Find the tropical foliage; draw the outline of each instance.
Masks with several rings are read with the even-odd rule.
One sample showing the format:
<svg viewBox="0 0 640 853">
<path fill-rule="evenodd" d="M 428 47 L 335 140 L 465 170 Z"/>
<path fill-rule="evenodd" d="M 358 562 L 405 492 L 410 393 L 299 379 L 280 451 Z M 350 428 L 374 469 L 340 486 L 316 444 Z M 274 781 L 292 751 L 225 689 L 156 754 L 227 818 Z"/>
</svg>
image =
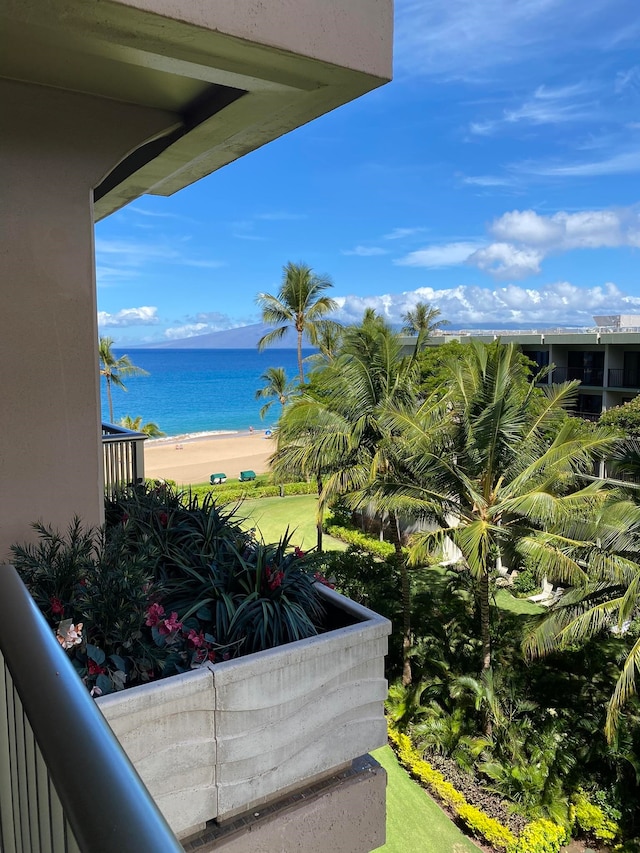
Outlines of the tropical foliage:
<svg viewBox="0 0 640 853">
<path fill-rule="evenodd" d="M 106 503 L 106 524 L 102 530 L 87 529 L 75 518 L 65 535 L 37 523 L 38 543 L 13 547 L 14 564 L 93 695 L 99 695 L 197 667 L 208 661 L 219 661 L 315 635 L 322 629 L 324 610 L 302 552 L 290 548 L 288 533 L 275 545 L 258 542 L 240 527 L 232 509 L 218 509 L 210 497 L 200 501 L 161 484 L 127 489 Z"/>
<path fill-rule="evenodd" d="M 134 365 L 127 354 L 116 357 L 113 351 L 113 338 L 100 336 L 99 341 L 98 352 L 99 356 L 100 374 L 105 378 L 109 410 L 110 423 L 113 423 L 114 419 L 112 395 L 112 385 L 126 391 L 126 386 L 123 381 L 125 377 L 135 375 L 147 375 L 146 371 Z"/>
<path fill-rule="evenodd" d="M 135 418 L 131 418 L 128 414 L 119 421 L 120 425 L 128 429 L 145 434 L 151 438 L 157 438 L 166 435 L 165 433 L 161 431 L 157 424 L 153 422 L 142 423 L 142 416 L 138 416 Z"/>
<path fill-rule="evenodd" d="M 260 408 L 260 418 L 264 418 L 275 401 L 279 402 L 283 409 L 291 397 L 295 394 L 297 386 L 288 380 L 284 368 L 280 367 L 270 367 L 261 375 L 260 379 L 266 384 L 255 392 L 255 398 L 258 400 L 269 400 Z"/>
<path fill-rule="evenodd" d="M 262 350 L 282 339 L 289 327 L 295 329 L 297 340 L 299 382 L 304 383 L 304 374 L 302 352 L 303 337 L 305 333 L 312 344 L 317 344 L 319 336 L 326 340 L 330 322 L 326 316 L 337 309 L 337 303 L 324 292 L 333 286 L 328 276 L 316 274 L 307 264 L 289 262 L 284 266 L 282 281 L 278 294 L 259 293 L 256 300 L 261 309 L 263 322 L 276 327 L 261 338 L 257 349 Z"/>
<path fill-rule="evenodd" d="M 390 648 L 389 716 L 406 732 L 421 758 L 448 778 L 481 790 L 479 809 L 490 796 L 510 804 L 510 851 L 556 850 L 569 831 L 596 839 L 596 832 L 637 834 L 636 800 L 640 781 L 640 715 L 634 674 L 640 663 L 638 489 L 594 478 L 602 457 L 615 458 L 633 475 L 636 455 L 613 431 L 568 417 L 579 384 L 540 385 L 530 362 L 508 344 L 446 344 L 440 347 L 406 347 L 378 314 L 368 310 L 358 326 L 344 328 L 335 353 L 316 359 L 302 392 L 283 410 L 272 464 L 277 474 L 310 478 L 319 488 L 319 521 L 329 505 L 336 514 L 331 526 L 369 550 L 319 554 L 313 560 L 338 588 L 391 618 L 396 626 Z M 518 586 L 524 595 L 546 578 L 560 591 L 544 608 L 512 598 Z M 469 817 L 468 825 L 479 834 L 485 819 Z M 530 823 L 513 828 L 513 815 Z"/>
</svg>

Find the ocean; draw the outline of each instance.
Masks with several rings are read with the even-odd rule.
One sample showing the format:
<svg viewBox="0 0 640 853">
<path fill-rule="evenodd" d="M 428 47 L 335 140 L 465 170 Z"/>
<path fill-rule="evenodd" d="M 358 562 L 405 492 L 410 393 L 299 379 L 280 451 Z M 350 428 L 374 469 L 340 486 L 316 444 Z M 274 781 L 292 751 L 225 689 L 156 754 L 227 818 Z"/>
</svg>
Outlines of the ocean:
<svg viewBox="0 0 640 853">
<path fill-rule="evenodd" d="M 128 391 L 112 386 L 112 392 L 115 422 L 128 415 L 134 418 L 141 414 L 143 423 L 154 421 L 169 437 L 217 433 L 246 432 L 251 426 L 256 430 L 273 428 L 280 413 L 281 405 L 276 400 L 262 422 L 259 413 L 266 400 L 255 400 L 255 392 L 265 384 L 259 377 L 268 367 L 283 367 L 291 380 L 297 375 L 297 355 L 295 349 L 268 349 L 261 353 L 252 349 L 210 349 L 204 350 L 132 349 L 126 351 L 133 364 L 148 371 L 149 376 L 130 376 L 123 379 Z M 101 379 L 102 419 L 109 422 L 109 412 L 104 378 Z M 113 349 L 116 357 L 124 354 L 125 350 Z M 306 350 L 304 356 L 310 355 L 314 351 Z"/>
</svg>

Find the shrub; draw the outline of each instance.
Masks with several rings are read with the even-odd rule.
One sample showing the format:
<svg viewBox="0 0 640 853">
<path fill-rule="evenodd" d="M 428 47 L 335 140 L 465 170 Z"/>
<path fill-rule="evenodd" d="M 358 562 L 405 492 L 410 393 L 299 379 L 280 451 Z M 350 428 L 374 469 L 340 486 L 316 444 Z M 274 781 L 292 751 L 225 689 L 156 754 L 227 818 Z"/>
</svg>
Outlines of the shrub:
<svg viewBox="0 0 640 853">
<path fill-rule="evenodd" d="M 434 795 L 451 808 L 472 834 L 506 853 L 559 853 L 562 844 L 568 840 L 567 829 L 548 820 L 537 820 L 525 826 L 517 838 L 509 829 L 477 808 L 469 804 L 464 797 L 437 771 L 414 750 L 409 737 L 389 726 L 389 739 L 397 753 L 399 760 L 411 774 L 429 789 Z"/>
<path fill-rule="evenodd" d="M 384 559 L 395 555 L 395 547 L 390 543 L 379 540 L 357 530 L 331 524 L 325 526 L 326 533 L 334 537 Z"/>
<path fill-rule="evenodd" d="M 561 846 L 568 840 L 566 828 L 547 820 L 541 819 L 527 825 L 516 841 L 507 847 L 507 853 L 559 853 Z"/>
<path fill-rule="evenodd" d="M 616 822 L 610 818 L 600 806 L 591 802 L 583 790 L 579 790 L 573 798 L 573 806 L 572 813 L 575 824 L 584 833 L 592 836 L 596 839 L 606 841 L 614 841 L 620 829 Z"/>
<path fill-rule="evenodd" d="M 310 636 L 320 631 L 324 611 L 302 552 L 289 550 L 288 532 L 276 546 L 258 542 L 241 528 L 232 511 L 218 507 L 210 496 L 183 495 L 164 483 L 132 487 L 107 500 L 104 530 L 85 529 L 77 518 L 64 536 L 37 523 L 38 544 L 12 547 L 15 565 L 88 688 L 95 696 L 216 661 Z"/>
</svg>

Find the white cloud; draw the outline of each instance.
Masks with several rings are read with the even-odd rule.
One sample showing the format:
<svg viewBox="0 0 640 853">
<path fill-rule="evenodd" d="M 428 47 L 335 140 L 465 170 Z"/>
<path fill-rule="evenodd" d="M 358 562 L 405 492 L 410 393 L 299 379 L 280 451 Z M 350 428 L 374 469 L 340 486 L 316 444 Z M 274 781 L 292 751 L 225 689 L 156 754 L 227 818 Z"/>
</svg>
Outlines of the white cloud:
<svg viewBox="0 0 640 853">
<path fill-rule="evenodd" d="M 538 71 L 548 54 L 566 55 L 573 47 L 585 51 L 602 44 L 603 33 L 610 32 L 612 19 L 611 0 L 591 0 L 585 15 L 577 15 L 574 0 L 482 0 L 429 0 L 396 0 L 396 64 L 404 74 L 444 75 L 476 80 L 478 74 L 507 65 L 514 65 L 534 60 Z"/>
<path fill-rule="evenodd" d="M 463 264 L 481 247 L 481 243 L 466 241 L 468 242 L 454 242 L 429 246 L 411 253 L 395 261 L 396 264 L 406 266 L 414 266 L 432 268 L 438 268 Z"/>
<path fill-rule="evenodd" d="M 519 248 L 507 243 L 494 243 L 487 247 L 478 250 L 469 257 L 468 262 L 489 273 L 498 279 L 505 279 L 519 280 L 540 272 L 540 263 L 544 256 L 540 251 L 529 248 Z"/>
<path fill-rule="evenodd" d="M 526 288 L 513 284 L 494 289 L 463 285 L 449 289 L 419 288 L 413 291 L 364 298 L 352 295 L 338 298 L 340 309 L 336 317 L 343 322 L 356 322 L 361 319 L 365 308 L 373 308 L 395 324 L 400 324 L 402 315 L 414 307 L 418 301 L 427 302 L 440 310 L 443 318 L 459 329 L 470 326 L 498 329 L 516 324 L 523 328 L 546 328 L 565 325 L 594 327 L 593 315 L 600 313 L 640 313 L 640 297 L 626 296 L 614 283 L 606 283 L 602 287 L 584 288 L 562 281 L 544 285 L 538 288 Z"/>
<path fill-rule="evenodd" d="M 217 312 L 200 312 L 195 315 L 182 318 L 183 322 L 179 325 L 167 328 L 164 333 L 166 338 L 173 339 L 181 339 L 223 330 L 240 327 L 254 320 L 233 320 L 228 315 Z"/>
<path fill-rule="evenodd" d="M 387 254 L 387 250 L 379 247 L 370 247 L 359 245 L 351 250 L 343 250 L 341 254 L 349 256 L 372 257 Z"/>
<path fill-rule="evenodd" d="M 619 153 L 604 159 L 578 163 L 570 163 L 562 165 L 545 164 L 526 162 L 519 165 L 518 170 L 529 174 L 547 177 L 586 177 L 625 174 L 634 174 L 640 172 L 640 151 L 634 150 Z"/>
<path fill-rule="evenodd" d="M 156 325 L 160 322 L 157 316 L 157 307 L 147 306 L 143 306 L 136 308 L 132 308 L 122 309 L 118 312 L 114 314 L 102 311 L 98 312 L 98 325 L 101 327 L 117 327 L 147 325 Z"/>
<path fill-rule="evenodd" d="M 503 110 L 501 115 L 495 118 L 471 122 L 470 127 L 471 134 L 487 136 L 506 126 L 522 124 L 529 125 L 554 125 L 580 121 L 593 121 L 596 117 L 599 107 L 594 101 L 585 99 L 585 95 L 593 95 L 594 88 L 583 81 L 575 84 L 559 87 L 538 86 L 530 97 L 517 107 Z"/>
<path fill-rule="evenodd" d="M 384 235 L 384 239 L 391 240 L 403 239 L 426 231 L 427 229 L 423 227 L 397 227 L 387 234 Z"/>
</svg>

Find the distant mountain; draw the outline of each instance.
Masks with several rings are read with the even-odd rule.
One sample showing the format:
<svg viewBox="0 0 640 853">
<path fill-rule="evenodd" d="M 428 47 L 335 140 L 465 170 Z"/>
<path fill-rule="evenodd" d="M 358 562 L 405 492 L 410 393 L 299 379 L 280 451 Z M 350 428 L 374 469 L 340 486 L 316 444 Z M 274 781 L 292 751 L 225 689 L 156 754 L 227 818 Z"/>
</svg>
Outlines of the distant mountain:
<svg viewBox="0 0 640 853">
<path fill-rule="evenodd" d="M 165 342 L 142 345 L 147 349 L 255 349 L 259 340 L 272 328 L 261 323 L 249 325 Z M 274 348 L 289 349 L 297 347 L 297 336 L 294 330 L 289 329 L 283 338 L 272 347 Z M 308 347 L 309 343 L 305 338 L 304 345 Z"/>
</svg>

